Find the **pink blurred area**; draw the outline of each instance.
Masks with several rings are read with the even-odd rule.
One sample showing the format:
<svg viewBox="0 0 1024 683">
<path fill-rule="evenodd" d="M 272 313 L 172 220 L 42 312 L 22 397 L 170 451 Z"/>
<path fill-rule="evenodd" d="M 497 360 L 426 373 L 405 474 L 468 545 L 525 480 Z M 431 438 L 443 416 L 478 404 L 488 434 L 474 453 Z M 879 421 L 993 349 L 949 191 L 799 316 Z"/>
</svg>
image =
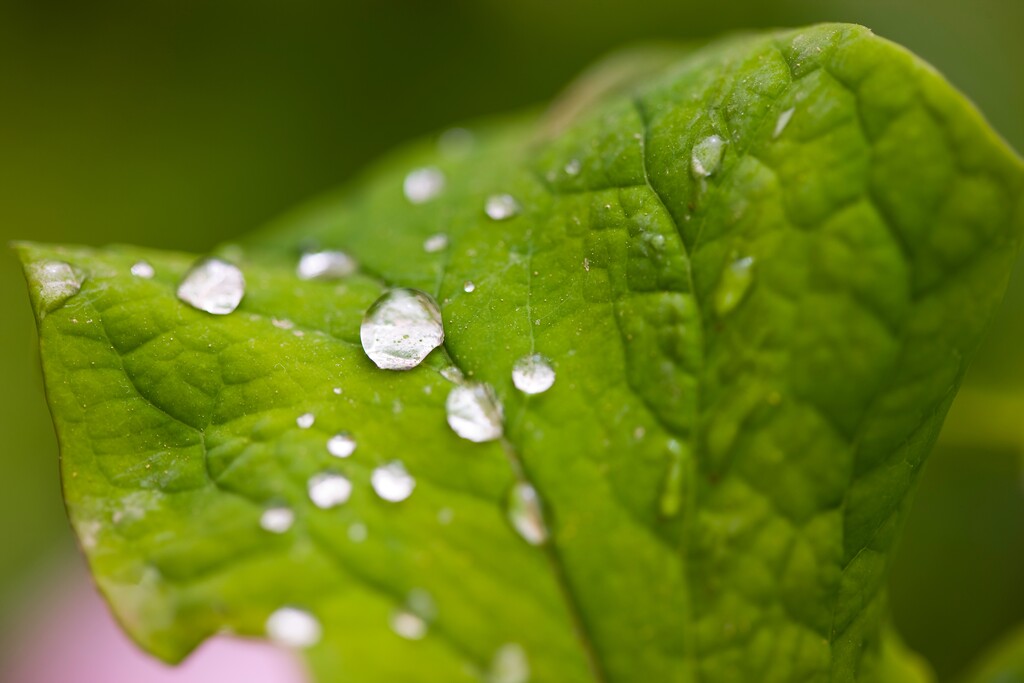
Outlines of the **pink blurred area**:
<svg viewBox="0 0 1024 683">
<path fill-rule="evenodd" d="M 81 567 L 74 571 L 52 576 L 33 599 L 26 599 L 20 613 L 5 623 L 0 633 L 0 680 L 4 683 L 235 683 L 306 683 L 307 677 L 299 661 L 293 654 L 260 641 L 221 637 L 207 641 L 177 668 L 166 665 L 140 651 L 120 630 Z"/>
</svg>

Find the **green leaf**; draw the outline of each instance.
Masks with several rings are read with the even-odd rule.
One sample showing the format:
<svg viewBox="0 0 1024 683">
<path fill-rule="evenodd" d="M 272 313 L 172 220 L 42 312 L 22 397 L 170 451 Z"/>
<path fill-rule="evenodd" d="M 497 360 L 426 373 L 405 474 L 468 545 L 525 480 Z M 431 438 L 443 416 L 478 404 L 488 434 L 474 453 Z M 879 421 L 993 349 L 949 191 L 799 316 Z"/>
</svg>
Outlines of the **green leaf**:
<svg viewBox="0 0 1024 683">
<path fill-rule="evenodd" d="M 856 26 L 826 25 L 722 41 L 683 58 L 650 60 L 648 76 L 610 77 L 552 120 L 529 117 L 476 129 L 473 145 L 423 143 L 386 161 L 352 188 L 299 210 L 220 255 L 242 267 L 248 284 L 242 305 L 231 315 L 210 316 L 177 300 L 174 289 L 196 257 L 121 246 L 102 249 L 20 246 L 38 317 L 47 390 L 60 440 L 67 507 L 99 585 L 127 631 L 148 651 L 175 662 L 214 632 L 261 635 L 268 615 L 286 604 L 306 609 L 323 624 L 323 640 L 308 652 L 320 681 L 519 681 L 515 671 L 494 671 L 495 653 L 525 652 L 533 682 L 920 680 L 922 671 L 888 635 L 885 579 L 889 555 L 917 477 L 978 340 L 1004 289 L 1024 224 L 1024 167 L 961 95 L 912 55 Z M 409 372 L 380 371 L 360 349 L 360 316 L 390 287 L 413 287 L 435 295 L 443 310 L 446 344 Z M 445 424 L 448 364 L 493 387 L 504 406 L 505 437 L 487 444 L 461 440 Z M 533 484 L 541 499 L 551 542 L 534 547 L 506 519 L 507 497 L 517 481 Z M 359 260 L 361 272 L 339 281 L 299 280 L 295 260 L 309 246 L 344 250 Z M 533 397 L 514 390 L 510 374 L 515 361 L 535 352 L 550 360 L 558 376 L 551 390 Z M 373 467 L 399 459 L 418 484 L 408 501 L 386 503 L 370 487 Z M 348 503 L 325 511 L 308 501 L 307 480 L 323 470 L 343 473 L 355 485 Z M 447 179 L 440 196 L 416 205 L 403 198 L 404 175 L 424 166 L 437 166 Z M 421 640 L 399 638 L 389 623 L 403 607 L 421 611 L 429 629 Z M 260 528 L 262 510 L 278 503 L 295 510 L 294 526 L 280 535 Z M 506 220 L 491 220 L 483 210 L 488 196 L 509 193 L 522 210 Z M 325 443 L 339 431 L 351 432 L 358 446 L 350 458 L 332 458 Z M 70 263 L 81 291 L 54 286 L 53 263 Z M 156 269 L 152 280 L 128 274 L 140 258 Z M 428 251 L 423 243 L 440 232 L 448 248 Z M 295 424 L 305 412 L 316 416 L 311 428 Z"/>
</svg>

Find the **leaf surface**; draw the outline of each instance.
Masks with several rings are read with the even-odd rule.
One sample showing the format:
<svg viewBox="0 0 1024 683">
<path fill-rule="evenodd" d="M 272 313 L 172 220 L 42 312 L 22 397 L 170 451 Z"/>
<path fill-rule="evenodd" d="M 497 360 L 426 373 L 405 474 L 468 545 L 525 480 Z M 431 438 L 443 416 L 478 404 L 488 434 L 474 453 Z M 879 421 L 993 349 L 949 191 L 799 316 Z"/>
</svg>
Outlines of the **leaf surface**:
<svg viewBox="0 0 1024 683">
<path fill-rule="evenodd" d="M 287 604 L 315 614 L 325 633 L 309 654 L 320 681 L 517 681 L 492 663 L 502 646 L 520 645 L 535 682 L 920 680 L 920 673 L 888 635 L 885 570 L 910 493 L 986 322 L 1002 295 L 1024 224 L 1024 167 L 959 93 L 912 55 L 856 26 L 826 26 L 730 39 L 635 76 L 543 120 L 531 117 L 479 129 L 471 146 L 421 144 L 382 163 L 352 188 L 300 209 L 220 254 L 243 268 L 248 288 L 238 311 L 214 317 L 179 302 L 174 289 L 196 257 L 121 246 L 99 249 L 21 245 L 38 317 L 47 389 L 61 445 L 67 506 L 97 581 L 126 629 L 146 650 L 174 662 L 215 632 L 261 635 L 267 615 Z M 421 288 L 441 303 L 447 341 L 409 373 L 380 371 L 360 349 L 359 320 L 376 298 L 391 287 Z M 505 438 L 480 445 L 457 438 L 445 422 L 448 365 L 493 386 L 505 409 Z M 519 537 L 506 518 L 507 495 L 518 480 L 536 487 L 551 531 L 551 543 L 536 548 Z M 344 250 L 359 260 L 360 273 L 335 282 L 299 281 L 294 263 L 309 246 Z M 558 378 L 547 393 L 527 397 L 512 387 L 512 364 L 534 352 L 550 359 Z M 408 501 L 385 503 L 370 488 L 373 467 L 399 459 L 418 484 Z M 324 470 L 344 473 L 355 485 L 349 502 L 325 511 L 309 502 L 307 481 Z M 436 608 L 422 640 L 401 639 L 389 624 L 411 597 L 427 594 Z M 439 197 L 413 205 L 402 196 L 404 175 L 426 165 L 441 169 L 446 183 Z M 48 284 L 46 263 L 69 263 L 84 282 L 68 297 Z M 295 525 L 282 535 L 260 529 L 261 512 L 278 503 L 295 510 Z M 495 221 L 483 210 L 489 196 L 511 194 L 521 212 Z M 351 458 L 333 458 L 325 442 L 345 430 L 358 441 Z M 129 275 L 140 258 L 155 266 L 153 280 Z M 448 248 L 428 251 L 423 243 L 441 232 Z M 306 412 L 316 417 L 310 429 L 295 423 Z"/>
</svg>

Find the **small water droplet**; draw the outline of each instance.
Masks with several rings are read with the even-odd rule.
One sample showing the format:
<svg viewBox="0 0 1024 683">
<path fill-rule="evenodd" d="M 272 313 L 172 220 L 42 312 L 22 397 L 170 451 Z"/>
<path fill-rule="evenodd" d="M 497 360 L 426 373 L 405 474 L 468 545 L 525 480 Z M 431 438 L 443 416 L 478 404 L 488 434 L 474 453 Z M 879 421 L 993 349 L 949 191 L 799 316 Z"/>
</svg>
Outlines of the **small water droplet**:
<svg viewBox="0 0 1024 683">
<path fill-rule="evenodd" d="M 49 309 L 55 307 L 80 291 L 82 280 L 69 263 L 58 261 L 42 261 L 31 264 L 32 278 L 39 284 L 39 296 L 44 306 Z"/>
<path fill-rule="evenodd" d="M 725 316 L 733 310 L 741 303 L 749 289 L 753 278 L 754 258 L 749 256 L 735 260 L 724 269 L 714 293 L 714 301 L 715 309 L 719 316 Z"/>
<path fill-rule="evenodd" d="M 472 293 L 475 289 L 475 284 L 471 281 L 468 280 L 464 282 L 463 287 L 464 292 L 468 293 Z"/>
<path fill-rule="evenodd" d="M 686 448 L 681 442 L 675 439 L 669 439 L 667 444 L 668 456 L 668 469 L 659 501 L 659 509 L 662 516 L 666 518 L 674 517 L 681 511 L 683 500 L 684 471 Z"/>
<path fill-rule="evenodd" d="M 442 377 L 450 382 L 458 384 L 464 380 L 464 375 L 458 367 L 451 365 L 452 366 L 447 366 L 441 369 L 439 373 Z"/>
<path fill-rule="evenodd" d="M 155 269 L 151 264 L 144 260 L 140 260 L 133 264 L 130 269 L 131 274 L 136 277 L 143 279 L 150 279 L 154 277 L 155 273 Z"/>
<path fill-rule="evenodd" d="M 420 640 L 425 637 L 428 629 L 426 621 L 417 615 L 406 609 L 401 609 L 393 612 L 390 619 L 390 626 L 394 633 L 408 640 Z"/>
<path fill-rule="evenodd" d="M 447 235 L 439 233 L 431 236 L 426 239 L 423 244 L 424 251 L 428 253 L 436 253 L 442 251 L 447 248 L 449 241 Z"/>
<path fill-rule="evenodd" d="M 447 422 L 458 436 L 474 442 L 486 442 L 500 438 L 503 432 L 503 410 L 493 390 L 489 385 L 480 383 L 470 383 L 457 386 L 451 390 L 446 401 Z"/>
<path fill-rule="evenodd" d="M 298 277 L 303 280 L 334 280 L 349 276 L 356 272 L 358 266 L 356 261 L 349 255 L 339 250 L 304 252 L 299 259 L 296 272 Z"/>
<path fill-rule="evenodd" d="M 440 136 L 438 142 L 438 148 L 441 154 L 452 157 L 460 156 L 464 155 L 470 151 L 475 143 L 475 137 L 471 130 L 460 127 L 455 127 L 445 130 Z"/>
<path fill-rule="evenodd" d="M 530 676 L 530 670 L 528 660 L 524 649 L 517 643 L 507 643 L 499 648 L 493 658 L 490 671 L 486 679 L 486 683 L 528 683 Z"/>
<path fill-rule="evenodd" d="M 284 319 L 272 318 L 271 322 L 274 327 L 279 329 L 286 330 L 290 330 L 294 328 L 294 323 L 290 320 Z"/>
<path fill-rule="evenodd" d="M 292 527 L 295 517 L 293 510 L 287 507 L 281 506 L 274 506 L 265 509 L 262 514 L 260 520 L 260 526 L 266 531 L 277 534 L 282 534 L 288 531 Z"/>
<path fill-rule="evenodd" d="M 314 505 L 322 509 L 329 509 L 343 504 L 348 501 L 352 491 L 352 484 L 345 476 L 334 473 L 325 472 L 314 475 L 308 480 L 307 487 L 309 496 Z"/>
<path fill-rule="evenodd" d="M 239 268 L 223 260 L 212 258 L 199 262 L 185 275 L 177 290 L 177 295 L 180 300 L 197 309 L 216 315 L 225 315 L 234 311 L 240 303 L 245 293 L 245 282 L 243 274 Z"/>
<path fill-rule="evenodd" d="M 534 488 L 526 482 L 517 482 L 509 492 L 508 501 L 508 518 L 521 537 L 532 545 L 541 545 L 547 542 L 549 535 L 542 513 L 539 496 Z"/>
<path fill-rule="evenodd" d="M 327 449 L 330 454 L 339 458 L 346 458 L 352 455 L 357 445 L 356 440 L 347 432 L 341 432 L 327 440 Z"/>
<path fill-rule="evenodd" d="M 692 150 L 691 163 L 691 171 L 696 178 L 705 178 L 715 173 L 720 166 L 724 152 L 725 141 L 719 135 L 711 135 L 695 145 Z"/>
<path fill-rule="evenodd" d="M 354 522 L 348 526 L 347 533 L 349 540 L 354 543 L 361 543 L 366 540 L 368 533 L 366 525 L 361 522 Z"/>
<path fill-rule="evenodd" d="M 443 191 L 445 184 L 445 177 L 441 170 L 435 167 L 426 167 L 411 171 L 404 179 L 403 190 L 406 197 L 412 204 L 421 204 L 435 198 Z"/>
<path fill-rule="evenodd" d="M 532 354 L 519 359 L 513 366 L 512 377 L 515 387 L 524 393 L 532 395 L 545 392 L 552 386 L 556 378 L 556 374 L 554 370 L 544 357 L 538 354 Z"/>
<path fill-rule="evenodd" d="M 772 137 L 776 139 L 781 135 L 789 123 L 795 111 L 795 108 L 790 108 L 780 113 L 781 114 L 777 118 Z"/>
<path fill-rule="evenodd" d="M 564 165 L 564 170 L 567 175 L 571 176 L 575 176 L 579 174 L 581 170 L 581 162 L 577 159 L 572 159 Z"/>
<path fill-rule="evenodd" d="M 437 514 L 437 519 L 439 523 L 443 525 L 447 525 L 451 523 L 454 517 L 454 511 L 450 508 L 445 507 L 440 509 Z"/>
<path fill-rule="evenodd" d="M 415 480 L 406 470 L 400 461 L 393 461 L 375 468 L 371 476 L 371 483 L 378 496 L 387 502 L 399 502 L 408 498 L 412 493 L 416 484 Z"/>
<path fill-rule="evenodd" d="M 296 419 L 296 423 L 299 428 L 304 429 L 308 429 L 312 427 L 315 421 L 315 417 L 313 413 L 308 412 L 301 415 Z"/>
<path fill-rule="evenodd" d="M 496 221 L 500 221 L 512 218 L 520 213 L 521 207 L 514 197 L 508 194 L 497 194 L 487 198 L 485 205 L 485 212 L 489 218 Z"/>
<path fill-rule="evenodd" d="M 332 392 L 336 395 L 341 395 L 342 393 L 342 388 L 340 387 L 333 387 Z"/>
<path fill-rule="evenodd" d="M 416 367 L 435 348 L 441 345 L 444 339 L 443 323 L 438 305 L 429 295 L 415 289 L 393 289 L 381 296 L 366 312 L 360 330 L 361 343 L 365 353 L 380 368 L 390 370 L 406 370 Z"/>
<path fill-rule="evenodd" d="M 320 622 L 309 612 L 293 607 L 282 607 L 273 612 L 268 618 L 265 624 L 265 630 L 268 637 L 274 642 L 287 647 L 296 648 L 308 648 L 314 646 L 320 641 L 322 634 L 322 628 Z"/>
</svg>

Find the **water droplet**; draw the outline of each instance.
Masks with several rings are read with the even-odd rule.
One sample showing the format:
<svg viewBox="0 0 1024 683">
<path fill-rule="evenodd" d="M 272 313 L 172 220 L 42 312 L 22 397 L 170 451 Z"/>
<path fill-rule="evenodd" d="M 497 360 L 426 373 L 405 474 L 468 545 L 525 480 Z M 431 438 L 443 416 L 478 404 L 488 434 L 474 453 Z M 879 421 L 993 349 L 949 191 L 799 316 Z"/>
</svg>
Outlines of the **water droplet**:
<svg viewBox="0 0 1024 683">
<path fill-rule="evenodd" d="M 301 415 L 296 419 L 296 423 L 299 428 L 304 429 L 308 429 L 312 427 L 315 421 L 315 417 L 313 413 L 308 412 Z"/>
<path fill-rule="evenodd" d="M 442 251 L 447 248 L 449 241 L 447 235 L 439 233 L 429 237 L 424 241 L 423 248 L 426 253 L 436 253 Z"/>
<path fill-rule="evenodd" d="M 470 383 L 457 386 L 451 390 L 446 401 L 447 422 L 459 437 L 475 442 L 486 442 L 500 438 L 503 432 L 503 410 L 493 390 L 489 385 L 480 383 Z"/>
<path fill-rule="evenodd" d="M 287 507 L 281 506 L 274 506 L 265 509 L 262 514 L 260 520 L 260 526 L 266 531 L 277 534 L 282 534 L 288 531 L 292 527 L 295 517 L 293 510 Z"/>
<path fill-rule="evenodd" d="M 406 609 L 401 609 L 393 612 L 390 619 L 390 626 L 394 633 L 408 640 L 419 640 L 425 637 L 427 630 L 427 624 L 425 620 L 419 616 Z"/>
<path fill-rule="evenodd" d="M 773 139 L 777 139 L 783 132 L 789 123 L 795 111 L 795 108 L 790 108 L 780 113 L 777 119 L 772 135 Z"/>
<path fill-rule="evenodd" d="M 555 371 L 545 359 L 539 354 L 532 354 L 524 357 L 515 362 L 512 372 L 512 377 L 515 387 L 524 393 L 532 395 L 545 392 L 553 385 L 556 375 Z"/>
<path fill-rule="evenodd" d="M 475 289 L 475 284 L 471 281 L 468 280 L 464 282 L 463 287 L 464 292 L 468 293 L 472 293 Z"/>
<path fill-rule="evenodd" d="M 197 309 L 216 315 L 225 315 L 234 311 L 240 303 L 245 293 L 245 279 L 240 269 L 226 261 L 211 258 L 199 262 L 185 275 L 176 292 L 179 299 Z"/>
<path fill-rule="evenodd" d="M 472 148 L 475 142 L 475 137 L 471 130 L 460 127 L 455 127 L 444 131 L 440 136 L 438 142 L 438 148 L 441 154 L 448 156 L 461 156 L 469 152 Z"/>
<path fill-rule="evenodd" d="M 692 150 L 691 165 L 691 171 L 696 178 L 705 178 L 716 172 L 720 166 L 724 151 L 725 142 L 719 135 L 711 135 L 695 145 Z"/>
<path fill-rule="evenodd" d="M 45 308 L 53 308 L 79 292 L 81 287 L 82 281 L 70 264 L 58 261 L 42 261 L 31 264 L 32 278 L 39 284 L 39 296 Z"/>
<path fill-rule="evenodd" d="M 375 468 L 371 476 L 371 484 L 379 497 L 388 502 L 399 502 L 408 498 L 412 493 L 416 485 L 415 479 L 410 475 L 400 461 L 393 461 L 384 465 Z"/>
<path fill-rule="evenodd" d="M 748 256 L 735 260 L 724 269 L 717 287 L 714 293 L 714 303 L 716 312 L 721 316 L 725 316 L 733 310 L 741 303 L 752 283 L 754 259 Z"/>
<path fill-rule="evenodd" d="M 659 501 L 659 509 L 662 516 L 666 518 L 674 517 L 681 511 L 683 501 L 684 469 L 686 453 L 686 448 L 681 442 L 675 439 L 669 439 L 667 444 L 668 456 L 668 470 Z"/>
<path fill-rule="evenodd" d="M 406 370 L 416 367 L 435 348 L 441 345 L 444 339 L 443 323 L 438 305 L 429 295 L 415 289 L 393 289 L 381 296 L 366 312 L 360 330 L 361 343 L 366 354 L 379 368 L 391 370 Z"/>
<path fill-rule="evenodd" d="M 342 393 L 342 388 L 340 387 L 333 387 L 332 392 L 336 395 L 341 395 Z"/>
<path fill-rule="evenodd" d="M 508 498 L 508 518 L 521 537 L 532 545 L 541 545 L 547 542 L 549 535 L 542 513 L 539 497 L 535 489 L 529 484 L 525 482 L 517 482 L 510 491 Z"/>
<path fill-rule="evenodd" d="M 273 612 L 268 618 L 265 624 L 265 630 L 268 637 L 276 643 L 293 648 L 306 648 L 314 646 L 319 642 L 322 635 L 322 628 L 318 620 L 309 612 L 293 607 L 282 607 Z"/>
<path fill-rule="evenodd" d="M 500 221 L 512 218 L 520 213 L 521 208 L 515 198 L 508 194 L 497 194 L 487 198 L 485 205 L 485 212 L 489 218 L 496 221 Z"/>
<path fill-rule="evenodd" d="M 324 472 L 312 476 L 308 481 L 307 486 L 310 499 L 316 506 L 322 509 L 329 509 L 343 504 L 348 501 L 352 491 L 352 484 L 345 476 L 334 473 Z"/>
<path fill-rule="evenodd" d="M 326 251 L 308 252 L 301 255 L 297 267 L 297 276 L 303 280 L 334 280 L 349 276 L 356 272 L 358 266 L 356 261 L 350 256 L 344 252 L 336 250 Z"/>
<path fill-rule="evenodd" d="M 330 454 L 339 458 L 346 458 L 352 455 L 357 445 L 356 440 L 347 432 L 341 432 L 327 440 L 327 449 Z"/>
<path fill-rule="evenodd" d="M 572 159 L 564 166 L 564 170 L 567 175 L 571 176 L 575 176 L 579 174 L 581 170 L 581 162 L 577 159 Z"/>
<path fill-rule="evenodd" d="M 524 649 L 517 643 L 507 643 L 498 649 L 492 661 L 491 669 L 486 679 L 487 683 L 528 683 L 530 676 L 530 670 L 528 660 Z"/>
<path fill-rule="evenodd" d="M 445 177 L 441 170 L 435 167 L 426 167 L 411 171 L 404 179 L 403 190 L 406 197 L 412 204 L 422 204 L 438 196 L 445 187 Z"/>
<path fill-rule="evenodd" d="M 271 322 L 274 327 L 279 329 L 286 330 L 290 330 L 294 328 L 294 324 L 291 320 L 285 319 L 272 318 Z"/>
<path fill-rule="evenodd" d="M 155 273 L 155 269 L 151 264 L 144 260 L 140 260 L 133 264 L 130 269 L 131 274 L 136 277 L 143 279 L 150 279 L 154 277 Z"/>
<path fill-rule="evenodd" d="M 450 382 L 458 384 L 464 380 L 464 376 L 462 372 L 458 367 L 451 365 L 452 366 L 447 366 L 440 370 L 440 373 L 442 377 Z"/>
<path fill-rule="evenodd" d="M 440 509 L 437 514 L 437 519 L 439 523 L 443 525 L 447 525 L 451 523 L 454 517 L 454 511 L 450 508 L 445 507 Z"/>
<path fill-rule="evenodd" d="M 348 527 L 347 534 L 350 541 L 356 543 L 361 543 L 366 540 L 368 533 L 366 525 L 361 522 L 354 522 Z"/>
</svg>

